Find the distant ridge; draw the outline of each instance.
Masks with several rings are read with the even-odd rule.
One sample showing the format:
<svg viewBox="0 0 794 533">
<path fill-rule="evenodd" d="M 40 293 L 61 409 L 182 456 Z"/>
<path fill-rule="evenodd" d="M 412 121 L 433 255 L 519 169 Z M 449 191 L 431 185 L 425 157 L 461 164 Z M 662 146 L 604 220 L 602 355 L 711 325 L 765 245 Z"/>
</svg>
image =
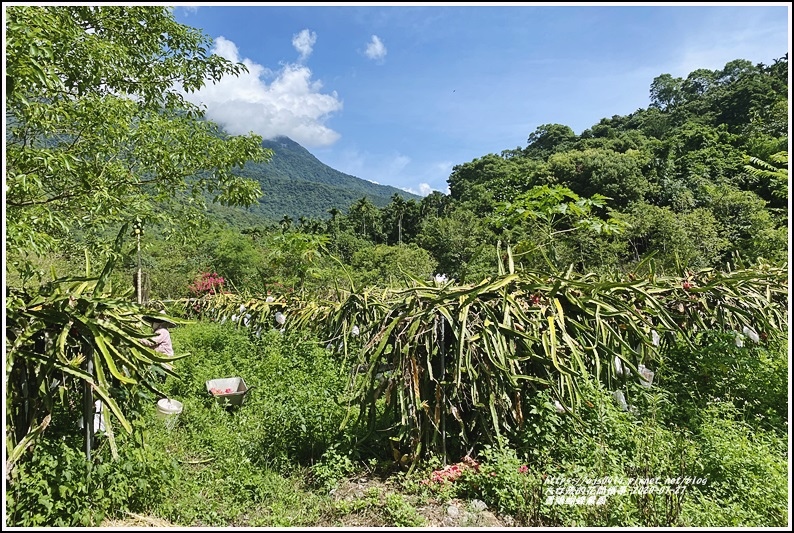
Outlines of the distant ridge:
<svg viewBox="0 0 794 533">
<path fill-rule="evenodd" d="M 321 162 L 305 148 L 288 137 L 281 136 L 262 142 L 263 147 L 273 150 L 274 154 L 269 163 L 248 163 L 239 174 L 258 181 L 264 193 L 258 205 L 250 208 L 249 212 L 260 214 L 271 219 L 281 219 L 285 214 L 297 221 L 298 217 L 330 218 L 328 211 L 334 207 L 345 213 L 349 206 L 364 196 L 380 208 L 388 204 L 395 193 L 407 199 L 419 200 L 421 197 L 391 186 L 377 184 L 336 170 Z"/>
</svg>

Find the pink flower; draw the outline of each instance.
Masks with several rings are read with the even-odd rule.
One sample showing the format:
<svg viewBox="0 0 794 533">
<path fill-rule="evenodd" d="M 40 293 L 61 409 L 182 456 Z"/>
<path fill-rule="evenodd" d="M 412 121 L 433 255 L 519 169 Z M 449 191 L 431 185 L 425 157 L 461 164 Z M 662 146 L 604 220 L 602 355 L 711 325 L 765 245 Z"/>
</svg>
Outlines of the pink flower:
<svg viewBox="0 0 794 533">
<path fill-rule="evenodd" d="M 523 465 L 519 467 L 518 471 L 522 474 L 527 474 L 528 472 L 528 467 L 527 465 Z"/>
<path fill-rule="evenodd" d="M 219 292 L 223 292 L 223 285 L 225 281 L 223 277 L 218 277 L 217 273 L 209 273 L 205 272 L 200 274 L 194 282 L 194 283 L 189 286 L 190 291 L 199 296 L 206 294 L 215 294 Z"/>
</svg>

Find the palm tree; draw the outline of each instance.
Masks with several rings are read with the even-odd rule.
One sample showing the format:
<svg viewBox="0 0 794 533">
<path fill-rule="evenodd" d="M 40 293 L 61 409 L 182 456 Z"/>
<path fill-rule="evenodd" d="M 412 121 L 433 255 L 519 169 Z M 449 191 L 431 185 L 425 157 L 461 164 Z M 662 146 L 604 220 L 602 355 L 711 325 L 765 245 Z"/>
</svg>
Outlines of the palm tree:
<svg viewBox="0 0 794 533">
<path fill-rule="evenodd" d="M 241 234 L 250 235 L 253 242 L 257 242 L 262 236 L 262 231 L 260 227 L 250 227 L 241 230 Z"/>
<path fill-rule="evenodd" d="M 366 197 L 363 197 L 349 208 L 349 214 L 354 224 L 359 223 L 361 224 L 361 237 L 368 238 L 368 228 L 373 227 L 379 212 L 377 207 Z"/>
<path fill-rule="evenodd" d="M 399 194 L 395 193 L 394 194 L 391 199 L 393 208 L 397 219 L 398 229 L 398 245 L 401 245 L 402 241 L 402 220 L 406 210 L 406 203 L 404 199 Z"/>
<path fill-rule="evenodd" d="M 290 227 L 293 221 L 293 219 L 286 214 L 285 214 L 280 222 L 281 228 L 282 228 L 282 232 L 286 232 Z"/>
</svg>

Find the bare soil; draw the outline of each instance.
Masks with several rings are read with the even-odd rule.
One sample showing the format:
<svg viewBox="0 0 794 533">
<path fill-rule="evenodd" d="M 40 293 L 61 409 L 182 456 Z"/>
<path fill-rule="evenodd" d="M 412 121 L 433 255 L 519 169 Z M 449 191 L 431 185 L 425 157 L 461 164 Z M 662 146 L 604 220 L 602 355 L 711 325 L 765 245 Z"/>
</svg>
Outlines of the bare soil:
<svg viewBox="0 0 794 533">
<path fill-rule="evenodd" d="M 332 493 L 334 502 L 353 502 L 364 499 L 376 489 L 382 503 L 389 494 L 401 494 L 405 501 L 418 512 L 424 521 L 421 527 L 509 527 L 515 525 L 512 517 L 499 517 L 486 507 L 483 502 L 454 499 L 447 501 L 440 501 L 436 499 L 421 499 L 414 495 L 407 495 L 400 492 L 398 487 L 389 482 L 371 478 L 347 479 Z M 393 527 L 400 524 L 395 524 L 382 509 L 383 505 L 328 518 L 315 525 L 317 527 Z"/>
</svg>

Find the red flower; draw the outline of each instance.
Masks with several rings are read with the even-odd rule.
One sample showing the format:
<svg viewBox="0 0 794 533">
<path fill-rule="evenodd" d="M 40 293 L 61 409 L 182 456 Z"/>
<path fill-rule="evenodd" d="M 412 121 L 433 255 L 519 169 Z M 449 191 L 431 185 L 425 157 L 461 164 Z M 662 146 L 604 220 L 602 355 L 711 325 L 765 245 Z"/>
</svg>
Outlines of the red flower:
<svg viewBox="0 0 794 533">
<path fill-rule="evenodd" d="M 461 462 L 447 466 L 440 470 L 433 471 L 429 480 L 424 480 L 420 483 L 424 485 L 428 485 L 432 483 L 442 484 L 448 481 L 451 482 L 461 477 L 466 470 L 479 470 L 479 463 L 466 455 Z"/>
</svg>

